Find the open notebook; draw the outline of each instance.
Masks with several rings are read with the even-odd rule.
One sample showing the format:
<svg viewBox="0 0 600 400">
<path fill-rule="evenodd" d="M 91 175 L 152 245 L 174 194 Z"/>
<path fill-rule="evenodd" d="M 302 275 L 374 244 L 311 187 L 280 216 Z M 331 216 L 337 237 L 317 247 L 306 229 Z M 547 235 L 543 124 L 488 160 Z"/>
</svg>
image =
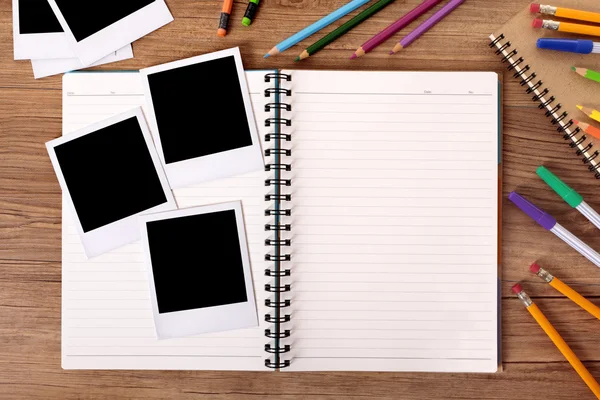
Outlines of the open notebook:
<svg viewBox="0 0 600 400">
<path fill-rule="evenodd" d="M 267 171 L 174 190 L 179 207 L 242 200 L 261 326 L 257 328 L 160 341 L 155 338 L 146 274 L 138 242 L 87 261 L 70 214 L 63 208 L 63 297 L 62 360 L 64 368 L 263 370 L 275 367 L 291 371 L 323 370 L 493 372 L 498 369 L 498 216 L 499 108 L 498 75 L 491 73 L 288 71 L 251 71 L 247 78 L 266 156 Z M 138 73 L 68 73 L 63 80 L 64 133 L 144 103 L 142 85 Z M 215 283 L 227 290 L 227 281 Z"/>
</svg>

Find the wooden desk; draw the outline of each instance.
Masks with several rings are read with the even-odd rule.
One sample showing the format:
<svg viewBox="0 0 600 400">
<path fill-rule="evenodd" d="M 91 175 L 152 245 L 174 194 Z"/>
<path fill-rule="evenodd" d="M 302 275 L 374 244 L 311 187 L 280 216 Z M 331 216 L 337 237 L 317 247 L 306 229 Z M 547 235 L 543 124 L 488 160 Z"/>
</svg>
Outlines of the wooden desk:
<svg viewBox="0 0 600 400">
<path fill-rule="evenodd" d="M 0 299 L 0 399 L 136 398 L 155 399 L 286 399 L 309 398 L 336 399 L 505 399 L 517 396 L 530 399 L 593 399 L 591 393 L 509 290 L 516 280 L 541 282 L 528 274 L 527 267 L 535 259 L 565 281 L 581 284 L 577 289 L 593 301 L 600 302 L 600 271 L 559 240 L 536 226 L 505 200 L 502 295 L 504 372 L 493 374 L 342 373 L 271 373 L 172 371 L 63 371 L 60 366 L 61 226 L 60 190 L 43 143 L 61 134 L 61 77 L 33 80 L 30 63 L 12 61 L 12 18 L 10 0 L 0 0 Z M 239 45 L 246 68 L 293 68 L 411 70 L 499 70 L 498 58 L 486 47 L 486 36 L 528 4 L 529 0 L 469 0 L 442 23 L 401 54 L 391 57 L 386 54 L 393 45 L 393 39 L 366 57 L 350 62 L 346 58 L 373 33 L 378 31 L 420 0 L 400 0 L 307 61 L 294 64 L 293 59 L 304 48 L 297 46 L 282 55 L 265 60 L 261 56 L 278 41 L 343 4 L 346 0 L 263 0 L 253 27 L 244 29 L 240 23 L 247 1 L 235 0 L 230 33 L 222 40 L 215 35 L 221 1 L 167 0 L 176 21 L 133 44 L 136 58 L 99 69 L 136 69 Z M 599 185 L 519 86 L 505 73 L 504 102 L 504 195 L 517 188 L 557 217 L 563 225 L 592 246 L 600 250 L 600 236 L 591 224 L 560 200 L 535 176 L 535 168 L 543 162 L 572 184 L 596 209 L 600 209 Z M 593 374 L 600 379 L 600 323 L 549 287 L 540 283 L 527 285 L 528 291 Z"/>
</svg>

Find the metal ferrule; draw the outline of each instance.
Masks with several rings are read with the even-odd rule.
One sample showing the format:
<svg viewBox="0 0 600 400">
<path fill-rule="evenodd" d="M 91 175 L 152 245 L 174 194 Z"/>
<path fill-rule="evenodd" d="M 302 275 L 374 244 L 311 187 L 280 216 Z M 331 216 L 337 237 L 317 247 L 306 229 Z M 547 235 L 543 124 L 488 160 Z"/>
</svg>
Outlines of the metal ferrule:
<svg viewBox="0 0 600 400">
<path fill-rule="evenodd" d="M 556 7 L 549 5 L 540 5 L 540 11 L 538 11 L 542 14 L 553 15 L 555 15 L 557 11 L 557 7 Z"/>
<path fill-rule="evenodd" d="M 537 275 L 549 283 L 554 279 L 554 276 L 544 269 L 540 267 L 539 272 L 538 270 Z"/>
<path fill-rule="evenodd" d="M 528 307 L 532 305 L 533 303 L 529 296 L 524 292 L 526 291 L 522 291 L 517 294 L 518 298 L 522 301 L 525 306 Z"/>
<path fill-rule="evenodd" d="M 558 30 L 560 25 L 560 22 L 555 21 L 551 20 L 543 20 L 542 28 L 547 29 L 554 30 Z"/>
</svg>

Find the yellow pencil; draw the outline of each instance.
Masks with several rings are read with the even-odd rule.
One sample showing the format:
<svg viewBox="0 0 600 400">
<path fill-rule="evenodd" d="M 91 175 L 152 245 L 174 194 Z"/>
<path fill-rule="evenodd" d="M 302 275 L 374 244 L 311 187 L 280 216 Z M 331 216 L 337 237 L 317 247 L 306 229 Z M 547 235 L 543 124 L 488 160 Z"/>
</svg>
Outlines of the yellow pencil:
<svg viewBox="0 0 600 400">
<path fill-rule="evenodd" d="M 577 108 L 580 110 L 589 117 L 599 122 L 600 122 L 600 112 L 590 107 L 580 106 L 582 105 L 577 105 Z"/>
<path fill-rule="evenodd" d="M 530 266 L 530 271 L 543 279 L 550 284 L 550 285 L 585 310 L 598 319 L 600 319 L 600 308 L 582 296 L 570 287 L 560 280 L 552 275 L 546 270 L 535 263 Z"/>
<path fill-rule="evenodd" d="M 531 4 L 530 11 L 534 13 L 539 13 L 548 15 L 552 15 L 563 18 L 570 19 L 585 21 L 596 23 L 600 23 L 600 13 L 566 8 L 547 5 L 535 4 Z"/>
<path fill-rule="evenodd" d="M 542 28 L 562 32 L 581 34 L 585 35 L 594 36 L 600 36 L 600 27 L 593 25 L 579 24 L 549 20 L 535 19 L 531 25 L 535 28 Z"/>
<path fill-rule="evenodd" d="M 532 301 L 528 295 L 524 291 L 520 284 L 517 284 L 512 287 L 512 291 L 518 296 L 525 305 L 529 312 L 551 340 L 566 359 L 598 399 L 600 399 L 600 386 L 595 379 L 560 335 L 537 306 Z"/>
</svg>

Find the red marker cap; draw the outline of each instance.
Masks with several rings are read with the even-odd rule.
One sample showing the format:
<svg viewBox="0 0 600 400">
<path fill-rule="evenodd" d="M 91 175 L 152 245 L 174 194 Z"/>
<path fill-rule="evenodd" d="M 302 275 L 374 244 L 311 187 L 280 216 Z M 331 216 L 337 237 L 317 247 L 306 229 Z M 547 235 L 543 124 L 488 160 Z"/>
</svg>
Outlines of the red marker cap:
<svg viewBox="0 0 600 400">
<path fill-rule="evenodd" d="M 539 4 L 534 3 L 530 5 L 530 12 L 533 13 L 539 13 L 541 7 L 540 4 Z"/>
<path fill-rule="evenodd" d="M 541 267 L 537 264 L 535 262 L 530 265 L 529 269 L 532 273 L 537 274 L 539 271 Z"/>
<path fill-rule="evenodd" d="M 512 291 L 516 294 L 517 294 L 523 291 L 523 290 L 522 286 L 518 283 L 512 287 Z"/>
<path fill-rule="evenodd" d="M 538 18 L 537 18 L 533 20 L 532 25 L 533 28 L 541 28 L 543 24 L 543 20 Z"/>
</svg>

